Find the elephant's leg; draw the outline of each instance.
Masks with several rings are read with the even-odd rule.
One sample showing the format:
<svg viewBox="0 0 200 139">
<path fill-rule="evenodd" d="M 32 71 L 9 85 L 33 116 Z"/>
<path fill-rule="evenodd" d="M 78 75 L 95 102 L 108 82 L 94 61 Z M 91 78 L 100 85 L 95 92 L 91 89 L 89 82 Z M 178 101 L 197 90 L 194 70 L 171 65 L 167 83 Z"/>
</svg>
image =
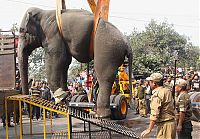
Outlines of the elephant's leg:
<svg viewBox="0 0 200 139">
<path fill-rule="evenodd" d="M 110 86 L 112 86 L 112 83 L 109 81 L 104 81 L 100 80 L 99 82 L 99 86 L 100 90 L 98 91 L 100 91 L 97 98 L 97 116 L 100 117 L 109 117 L 111 113 L 110 106 L 110 93 L 111 91 Z"/>
<path fill-rule="evenodd" d="M 61 78 L 60 83 L 61 88 L 65 91 L 68 91 L 67 83 L 68 77 L 68 73 L 69 65 L 71 64 L 72 58 L 71 54 L 67 52 L 65 52 L 67 53 L 62 56 L 64 56 L 63 59 L 65 56 L 66 60 L 66 65 L 63 69 L 60 74 L 61 74 Z"/>
<path fill-rule="evenodd" d="M 58 48 L 58 46 L 54 48 L 48 50 L 50 51 L 46 52 L 46 63 L 47 75 L 50 89 L 53 91 L 55 91 L 59 88 L 63 88 L 61 89 L 65 91 L 67 90 L 67 74 L 68 68 L 71 62 L 72 57 L 71 56 L 69 53 L 67 53 L 66 47 L 64 47 L 61 45 L 60 44 Z M 51 46 L 48 47 L 51 48 Z"/>
<path fill-rule="evenodd" d="M 97 116 L 102 117 L 109 117 L 111 113 L 110 106 L 110 98 L 112 87 L 113 84 L 116 77 L 117 70 L 118 68 L 118 64 L 116 63 L 109 62 L 109 59 L 108 59 L 104 61 L 99 60 L 95 60 L 94 63 L 95 70 L 97 75 L 98 83 L 99 81 L 99 93 L 97 99 Z"/>
</svg>

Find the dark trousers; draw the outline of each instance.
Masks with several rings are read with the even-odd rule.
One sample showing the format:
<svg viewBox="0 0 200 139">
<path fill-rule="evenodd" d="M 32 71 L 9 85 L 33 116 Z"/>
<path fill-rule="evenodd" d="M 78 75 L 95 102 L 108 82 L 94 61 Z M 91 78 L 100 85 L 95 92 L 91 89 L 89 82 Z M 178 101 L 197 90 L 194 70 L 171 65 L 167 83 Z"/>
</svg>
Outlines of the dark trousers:
<svg viewBox="0 0 200 139">
<path fill-rule="evenodd" d="M 95 103 L 97 100 L 97 94 L 98 96 L 97 92 L 99 87 L 97 86 L 98 87 L 94 87 L 93 90 L 93 96 Z"/>
<path fill-rule="evenodd" d="M 33 118 L 35 114 L 37 121 L 39 119 L 40 115 L 40 107 L 34 106 L 33 104 L 32 109 L 32 118 Z"/>
<path fill-rule="evenodd" d="M 19 123 L 19 119 L 20 117 L 19 113 L 19 109 L 16 109 L 16 123 Z M 14 120 L 14 115 L 13 118 Z"/>
<path fill-rule="evenodd" d="M 3 126 L 6 126 L 6 117 L 5 113 L 4 113 L 1 118 L 2 118 Z M 10 119 L 11 115 L 12 114 L 8 113 L 8 125 L 10 125 Z"/>
<path fill-rule="evenodd" d="M 139 99 L 137 97 L 135 100 L 135 108 L 136 114 L 139 114 Z"/>
<path fill-rule="evenodd" d="M 150 99 L 146 99 L 146 104 L 147 108 L 146 106 L 147 112 L 148 113 L 150 113 Z"/>
<path fill-rule="evenodd" d="M 182 126 L 182 130 L 178 135 L 178 139 L 192 139 L 192 135 L 191 134 L 192 130 L 193 130 L 191 121 L 187 122 L 184 122 Z"/>
</svg>

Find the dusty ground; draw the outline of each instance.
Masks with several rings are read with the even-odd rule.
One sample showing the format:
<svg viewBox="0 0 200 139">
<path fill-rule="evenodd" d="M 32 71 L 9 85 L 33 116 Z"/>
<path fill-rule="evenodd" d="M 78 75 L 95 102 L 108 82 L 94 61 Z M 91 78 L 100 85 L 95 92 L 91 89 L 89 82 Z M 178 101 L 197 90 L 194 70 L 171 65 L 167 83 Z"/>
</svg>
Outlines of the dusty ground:
<svg viewBox="0 0 200 139">
<path fill-rule="evenodd" d="M 116 122 L 123 125 L 133 129 L 139 136 L 141 132 L 148 127 L 149 121 L 149 117 L 145 118 L 141 118 L 140 116 L 134 114 L 134 112 L 130 110 L 128 114 L 127 119 L 119 121 L 114 121 Z M 37 122 L 37 120 L 33 120 L 33 133 L 41 133 L 40 135 L 36 135 L 32 136 L 26 134 L 29 134 L 29 119 L 26 114 L 23 117 L 23 129 L 25 136 L 24 134 L 23 139 L 43 139 L 43 120 L 39 119 Z M 67 119 L 63 117 L 59 118 L 54 118 L 53 121 L 53 131 L 67 131 Z M 193 120 L 193 131 L 192 133 L 193 139 L 200 139 L 200 122 L 194 122 Z M 83 131 L 83 122 L 79 120 L 73 118 L 73 131 Z M 3 127 L 2 123 L 0 123 L 0 139 L 5 139 L 5 131 L 7 131 Z M 15 128 L 11 127 L 13 128 L 9 128 L 9 139 L 15 139 Z M 88 132 L 87 134 L 83 134 L 83 136 L 81 136 L 78 134 L 73 134 L 72 138 L 81 138 L 79 139 L 85 138 L 89 138 L 88 136 Z M 154 129 L 148 138 L 155 138 L 156 128 L 155 126 Z M 99 134 L 96 136 L 92 136 L 92 138 L 98 138 L 102 139 L 106 138 L 106 136 Z M 51 120 L 47 119 L 47 132 L 50 132 L 50 121 Z M 48 134 L 47 137 L 48 139 L 52 138 L 56 138 L 58 139 L 58 136 L 53 136 L 50 134 Z M 92 126 L 91 130 L 99 130 L 101 129 L 95 126 Z M 19 125 L 17 125 L 17 133 L 19 137 Z M 59 139 L 63 139 L 67 137 L 61 137 L 60 135 Z M 125 137 L 117 137 L 121 139 Z M 86 123 L 86 127 L 88 126 Z M 115 138 L 117 138 L 116 136 L 115 134 Z"/>
</svg>

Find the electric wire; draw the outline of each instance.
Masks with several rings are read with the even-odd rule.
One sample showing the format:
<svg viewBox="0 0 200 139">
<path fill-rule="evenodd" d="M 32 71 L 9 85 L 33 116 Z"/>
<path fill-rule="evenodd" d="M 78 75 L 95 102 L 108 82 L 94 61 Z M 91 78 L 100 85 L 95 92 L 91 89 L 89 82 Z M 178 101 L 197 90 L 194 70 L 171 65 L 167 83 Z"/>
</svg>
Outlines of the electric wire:
<svg viewBox="0 0 200 139">
<path fill-rule="evenodd" d="M 146 22 L 147 23 L 151 21 L 141 19 L 137 19 L 128 17 L 124 17 L 120 16 L 110 15 L 111 18 L 115 18 L 128 20 L 140 22 Z M 38 4 L 27 2 L 22 1 L 18 0 L 7 0 L 7 1 L 19 3 L 24 4 L 35 6 L 40 6 L 48 8 L 56 8 L 54 7 L 48 6 L 40 4 Z M 193 26 L 187 25 L 177 24 L 173 24 L 171 25 L 178 26 L 189 28 L 199 28 L 199 26 Z M 175 16 L 184 16 L 182 15 L 174 15 Z M 170 15 L 170 16 L 174 16 L 172 15 Z"/>
</svg>

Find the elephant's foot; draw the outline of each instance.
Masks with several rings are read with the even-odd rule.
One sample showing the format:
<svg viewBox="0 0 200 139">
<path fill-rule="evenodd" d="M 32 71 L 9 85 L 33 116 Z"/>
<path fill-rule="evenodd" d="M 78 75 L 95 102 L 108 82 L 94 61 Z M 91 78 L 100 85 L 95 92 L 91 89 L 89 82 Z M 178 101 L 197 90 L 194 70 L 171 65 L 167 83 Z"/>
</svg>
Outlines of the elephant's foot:
<svg viewBox="0 0 200 139">
<path fill-rule="evenodd" d="M 109 109 L 105 108 L 97 108 L 96 115 L 95 116 L 103 119 L 107 119 L 110 118 L 111 115 L 111 111 L 109 107 Z"/>
<path fill-rule="evenodd" d="M 68 91 L 64 91 L 62 90 L 64 89 L 60 88 L 58 89 L 54 92 L 53 96 L 55 99 L 55 104 L 58 104 L 59 103 L 69 95 L 69 92 Z"/>
</svg>

